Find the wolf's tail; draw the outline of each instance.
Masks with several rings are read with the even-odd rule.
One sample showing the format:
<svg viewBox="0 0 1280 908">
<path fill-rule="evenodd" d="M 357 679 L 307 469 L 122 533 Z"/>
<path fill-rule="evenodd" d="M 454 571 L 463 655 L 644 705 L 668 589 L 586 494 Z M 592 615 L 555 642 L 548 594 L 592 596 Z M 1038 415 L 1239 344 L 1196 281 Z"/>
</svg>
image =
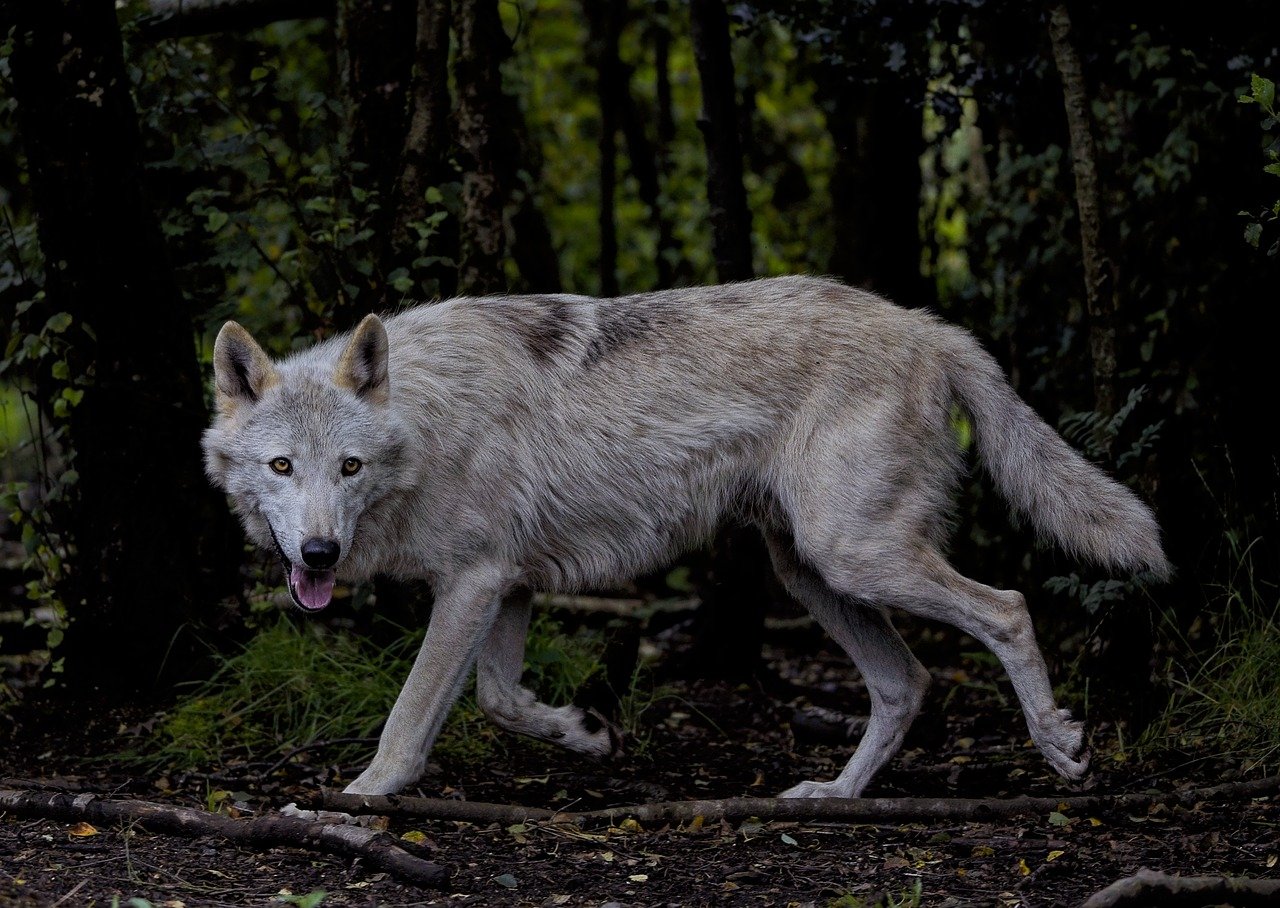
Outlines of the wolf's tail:
<svg viewBox="0 0 1280 908">
<path fill-rule="evenodd" d="M 969 335 L 948 330 L 947 371 L 954 395 L 969 412 L 975 424 L 976 445 L 982 464 L 1006 500 L 1031 521 L 1040 534 L 1057 542 L 1068 553 L 1099 564 L 1131 571 L 1147 570 L 1164 579 L 1172 570 L 1162 548 L 1159 527 L 1152 512 L 1136 495 L 1084 459 L 1017 396 L 994 359 Z"/>
</svg>

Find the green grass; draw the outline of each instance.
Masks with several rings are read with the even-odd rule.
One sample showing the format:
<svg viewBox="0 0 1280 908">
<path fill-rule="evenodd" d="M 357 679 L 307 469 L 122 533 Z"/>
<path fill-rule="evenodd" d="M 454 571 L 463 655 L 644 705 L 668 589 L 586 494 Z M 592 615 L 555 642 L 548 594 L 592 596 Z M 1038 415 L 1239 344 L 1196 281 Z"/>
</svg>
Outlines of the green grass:
<svg viewBox="0 0 1280 908">
<path fill-rule="evenodd" d="M 1280 600 L 1274 588 L 1263 584 L 1254 574 L 1248 550 L 1236 556 L 1238 568 L 1206 610 L 1212 647 L 1173 675 L 1174 691 L 1165 713 L 1145 734 L 1141 744 L 1150 748 L 1175 747 L 1201 753 L 1211 753 L 1239 760 L 1246 769 L 1280 766 Z M 1196 651 L 1183 635 L 1178 635 L 1179 648 L 1188 653 Z"/>
<path fill-rule="evenodd" d="M 240 652 L 222 658 L 214 676 L 188 690 L 158 727 L 147 757 L 163 764 L 184 768 L 222 764 L 235 755 L 261 760 L 288 749 L 312 742 L 374 736 L 384 721 L 410 669 L 422 638 L 422 631 L 405 632 L 392 647 L 380 648 L 359 637 L 315 623 L 292 622 L 284 618 L 263 628 Z M 531 625 L 527 648 L 526 683 L 553 704 L 569 702 L 583 684 L 601 670 L 599 635 L 567 635 L 548 618 L 540 614 Z M 482 759 L 498 746 L 497 733 L 479 711 L 470 683 L 440 734 L 435 753 L 456 760 Z M 367 744 L 346 744 L 325 749 L 326 759 L 342 762 L 367 760 L 372 748 Z"/>
</svg>

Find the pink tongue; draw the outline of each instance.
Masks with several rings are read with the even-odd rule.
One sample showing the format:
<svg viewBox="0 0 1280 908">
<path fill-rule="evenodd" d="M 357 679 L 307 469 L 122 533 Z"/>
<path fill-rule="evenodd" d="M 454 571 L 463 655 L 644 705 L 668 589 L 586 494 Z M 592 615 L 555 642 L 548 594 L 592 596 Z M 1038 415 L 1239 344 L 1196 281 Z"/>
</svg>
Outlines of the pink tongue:
<svg viewBox="0 0 1280 908">
<path fill-rule="evenodd" d="M 297 565 L 292 565 L 290 578 L 297 600 L 306 608 L 316 610 L 324 608 L 331 601 L 335 580 L 335 572 L 331 570 L 310 570 Z"/>
</svg>

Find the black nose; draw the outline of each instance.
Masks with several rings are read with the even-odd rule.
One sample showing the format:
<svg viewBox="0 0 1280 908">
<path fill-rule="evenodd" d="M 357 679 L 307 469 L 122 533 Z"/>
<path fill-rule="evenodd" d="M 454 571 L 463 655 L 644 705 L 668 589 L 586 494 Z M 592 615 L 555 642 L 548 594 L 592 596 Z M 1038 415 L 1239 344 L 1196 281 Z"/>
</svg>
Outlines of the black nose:
<svg viewBox="0 0 1280 908">
<path fill-rule="evenodd" d="M 303 542 L 301 549 L 303 559 L 307 566 L 314 569 L 326 569 L 332 567 L 338 559 L 340 552 L 340 545 L 337 541 L 313 538 Z"/>
</svg>

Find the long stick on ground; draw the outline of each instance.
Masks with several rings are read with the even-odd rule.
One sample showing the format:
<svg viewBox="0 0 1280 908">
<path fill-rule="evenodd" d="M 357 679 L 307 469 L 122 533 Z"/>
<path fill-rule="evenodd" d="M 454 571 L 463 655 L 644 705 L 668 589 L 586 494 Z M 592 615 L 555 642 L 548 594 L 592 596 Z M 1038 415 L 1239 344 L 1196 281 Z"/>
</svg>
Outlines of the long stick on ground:
<svg viewBox="0 0 1280 908">
<path fill-rule="evenodd" d="M 1242 799 L 1272 795 L 1280 791 L 1280 777 L 1155 795 L 1133 794 L 995 799 L 935 798 L 799 799 L 748 798 L 665 802 L 574 812 L 531 807 L 415 797 L 350 795 L 327 790 L 322 793 L 322 803 L 325 810 L 483 823 L 558 822 L 588 825 L 604 822 L 616 823 L 628 818 L 643 822 L 689 822 L 700 816 L 706 821 L 747 819 L 860 823 L 895 823 L 938 820 L 979 821 L 1042 813 L 1063 809 L 1077 813 L 1145 809 L 1157 804 L 1186 805 L 1213 799 Z"/>
<path fill-rule="evenodd" d="M 38 791 L 0 790 L 0 810 L 28 817 L 107 824 L 129 821 L 153 832 L 186 837 L 217 836 L 234 843 L 254 847 L 295 847 L 352 858 L 356 857 L 406 883 L 438 888 L 446 886 L 450 875 L 445 867 L 412 855 L 383 832 L 352 825 L 313 822 L 274 814 L 242 820 L 192 809 L 136 800 L 104 800 L 93 794 L 73 794 Z"/>
<path fill-rule="evenodd" d="M 1143 908 L 1157 904 L 1163 908 L 1199 908 L 1204 905 L 1226 904 L 1236 908 L 1263 908 L 1280 903 L 1280 880 L 1268 880 L 1214 877 L 1178 877 L 1143 869 L 1133 876 L 1119 880 L 1090 897 L 1080 908 Z"/>
</svg>

